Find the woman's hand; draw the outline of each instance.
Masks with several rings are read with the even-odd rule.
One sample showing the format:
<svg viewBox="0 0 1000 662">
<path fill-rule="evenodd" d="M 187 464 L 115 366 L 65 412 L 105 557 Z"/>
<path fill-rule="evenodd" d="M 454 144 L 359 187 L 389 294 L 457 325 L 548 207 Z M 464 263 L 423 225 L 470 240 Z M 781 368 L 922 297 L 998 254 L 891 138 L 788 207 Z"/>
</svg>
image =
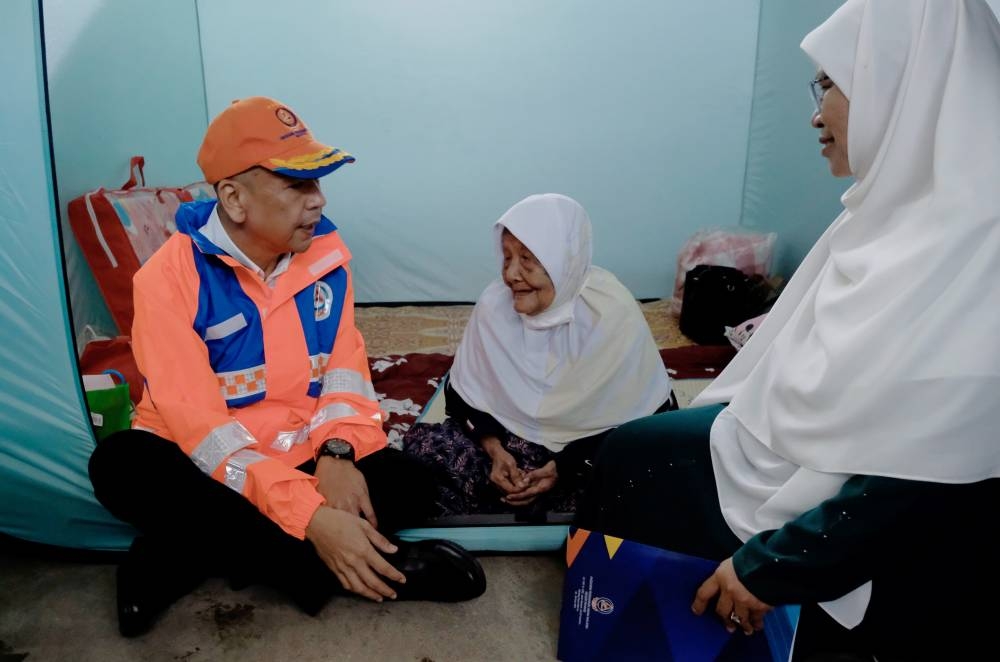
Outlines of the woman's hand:
<svg viewBox="0 0 1000 662">
<path fill-rule="evenodd" d="M 354 515 L 361 515 L 376 529 L 378 525 L 364 476 L 350 461 L 322 455 L 317 462 L 315 475 L 319 482 L 317 489 L 331 508 L 344 511 Z"/>
<path fill-rule="evenodd" d="M 550 460 L 547 464 L 524 475 L 525 488 L 517 492 L 508 494 L 503 500 L 511 505 L 520 506 L 529 504 L 542 494 L 552 489 L 558 480 L 558 474 L 555 460 Z"/>
<path fill-rule="evenodd" d="M 717 595 L 718 598 L 715 611 L 729 632 L 733 632 L 739 627 L 747 635 L 763 629 L 764 616 L 774 608 L 758 599 L 739 581 L 732 562 L 732 558 L 728 558 L 721 563 L 713 574 L 699 588 L 691 607 L 693 612 L 698 615 L 703 614 L 710 600 Z"/>
<path fill-rule="evenodd" d="M 517 465 L 516 461 L 512 455 L 504 449 L 499 439 L 495 437 L 487 437 L 482 440 L 483 447 L 492 460 L 490 476 L 490 481 L 506 494 L 516 493 L 525 487 L 524 473 Z"/>
<path fill-rule="evenodd" d="M 396 592 L 384 582 L 383 577 L 399 583 L 406 583 L 404 575 L 379 554 L 378 549 L 390 555 L 399 549 L 375 530 L 371 524 L 354 514 L 321 505 L 315 512 L 306 529 L 306 537 L 314 546 L 319 556 L 335 575 L 345 589 L 378 602 L 385 598 L 396 599 Z"/>
</svg>

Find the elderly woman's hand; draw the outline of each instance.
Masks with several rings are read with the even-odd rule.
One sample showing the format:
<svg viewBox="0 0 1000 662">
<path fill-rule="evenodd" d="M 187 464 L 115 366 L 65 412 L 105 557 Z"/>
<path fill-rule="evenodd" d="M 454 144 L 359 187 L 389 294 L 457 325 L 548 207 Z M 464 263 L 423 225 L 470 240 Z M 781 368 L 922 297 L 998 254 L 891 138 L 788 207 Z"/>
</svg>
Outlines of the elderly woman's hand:
<svg viewBox="0 0 1000 662">
<path fill-rule="evenodd" d="M 516 461 L 512 455 L 504 449 L 500 441 L 495 437 L 488 437 L 483 439 L 482 444 L 492 461 L 490 480 L 494 484 L 506 494 L 517 492 L 525 487 L 524 478 L 524 473 L 517 465 Z"/>
<path fill-rule="evenodd" d="M 517 492 L 508 494 L 503 500 L 511 505 L 520 506 L 529 504 L 542 494 L 550 490 L 556 483 L 558 479 L 557 465 L 553 459 L 542 467 L 526 473 L 524 479 L 527 487 Z"/>
<path fill-rule="evenodd" d="M 699 615 L 703 614 L 710 600 L 718 594 L 715 611 L 729 632 L 733 632 L 739 627 L 747 636 L 764 628 L 764 617 L 773 607 L 759 600 L 740 582 L 734 569 L 732 559 L 728 558 L 721 563 L 713 574 L 699 588 L 691 607 L 693 612 Z"/>
</svg>

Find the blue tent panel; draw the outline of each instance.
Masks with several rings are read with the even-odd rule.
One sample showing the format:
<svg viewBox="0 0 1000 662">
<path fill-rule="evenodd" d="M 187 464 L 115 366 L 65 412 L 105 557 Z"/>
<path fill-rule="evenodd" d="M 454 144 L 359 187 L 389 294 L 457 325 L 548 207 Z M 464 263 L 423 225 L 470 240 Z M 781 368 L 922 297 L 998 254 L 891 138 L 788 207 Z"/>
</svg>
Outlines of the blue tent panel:
<svg viewBox="0 0 1000 662">
<path fill-rule="evenodd" d="M 130 529 L 107 513 L 95 500 L 85 467 L 95 443 L 85 407 L 68 317 L 50 158 L 38 6 L 31 0 L 16 0 L 0 4 L 0 62 L 4 62 L 5 106 L 0 119 L 0 162 L 5 166 L 0 182 L 0 319 L 0 443 L 0 531 L 27 540 L 54 545 L 119 550 L 133 537 Z"/>
</svg>

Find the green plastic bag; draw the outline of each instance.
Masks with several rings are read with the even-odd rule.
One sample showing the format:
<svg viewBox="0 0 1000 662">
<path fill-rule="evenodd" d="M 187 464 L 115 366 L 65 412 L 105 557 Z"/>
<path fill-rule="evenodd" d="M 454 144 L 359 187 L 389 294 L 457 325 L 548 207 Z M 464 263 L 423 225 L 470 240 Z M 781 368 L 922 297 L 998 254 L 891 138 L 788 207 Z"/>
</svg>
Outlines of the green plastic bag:
<svg viewBox="0 0 1000 662">
<path fill-rule="evenodd" d="M 98 441 L 102 440 L 113 433 L 130 428 L 133 409 L 133 405 L 130 399 L 129 386 L 120 372 L 113 370 L 105 370 L 103 374 L 109 374 L 121 381 L 111 388 L 86 390 L 86 398 L 91 414 L 92 424 Z"/>
</svg>

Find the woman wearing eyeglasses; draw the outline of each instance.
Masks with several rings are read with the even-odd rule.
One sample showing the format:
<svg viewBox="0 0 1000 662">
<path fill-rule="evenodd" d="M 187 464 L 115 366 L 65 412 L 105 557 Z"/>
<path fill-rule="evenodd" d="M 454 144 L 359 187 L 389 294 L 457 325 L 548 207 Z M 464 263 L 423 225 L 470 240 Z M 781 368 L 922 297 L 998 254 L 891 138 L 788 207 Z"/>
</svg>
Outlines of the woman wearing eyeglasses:
<svg viewBox="0 0 1000 662">
<path fill-rule="evenodd" d="M 721 561 L 692 599 L 695 613 L 713 611 L 731 631 L 760 631 L 764 615 L 776 604 L 804 605 L 795 649 L 800 660 L 823 651 L 856 656 L 836 659 L 965 660 L 990 641 L 1000 578 L 993 539 L 1000 492 L 1000 348 L 995 332 L 1000 310 L 1000 26 L 984 0 L 850 0 L 801 43 L 820 71 L 812 87 L 818 106 L 812 120 L 832 175 L 856 180 L 842 198 L 844 209 L 814 246 L 759 329 L 722 374 L 688 409 L 643 419 L 621 427 L 608 438 L 595 467 L 595 487 L 578 523 L 588 529 Z"/>
<path fill-rule="evenodd" d="M 820 129 L 819 141 L 823 146 L 821 155 L 828 160 L 831 173 L 836 177 L 848 177 L 852 174 L 847 151 L 849 101 L 845 95 L 825 72 L 820 71 L 816 78 L 809 82 L 815 105 L 815 111 L 812 122 L 813 126 Z"/>
</svg>

